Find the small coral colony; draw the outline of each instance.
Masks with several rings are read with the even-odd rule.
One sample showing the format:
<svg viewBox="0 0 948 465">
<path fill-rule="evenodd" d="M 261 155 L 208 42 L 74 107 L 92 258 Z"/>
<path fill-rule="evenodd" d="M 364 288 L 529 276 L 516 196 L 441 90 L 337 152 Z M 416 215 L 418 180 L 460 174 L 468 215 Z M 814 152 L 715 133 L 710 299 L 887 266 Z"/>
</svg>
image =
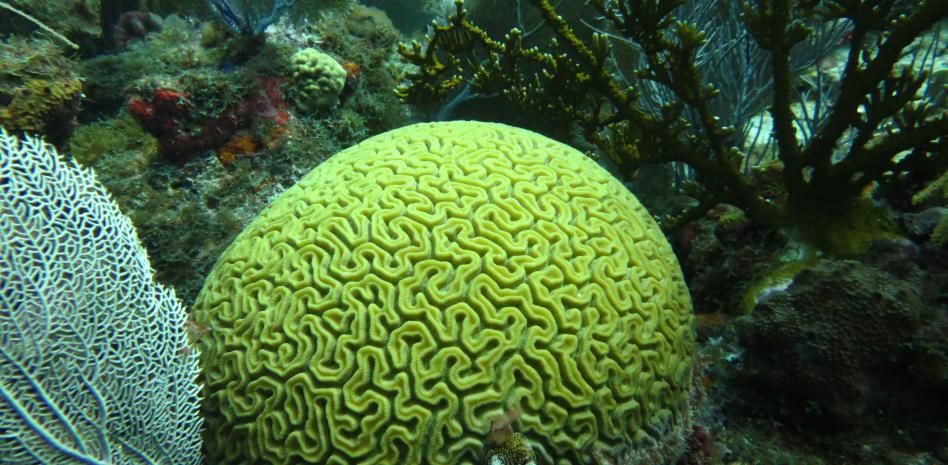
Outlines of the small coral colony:
<svg viewBox="0 0 948 465">
<path fill-rule="evenodd" d="M 0 464 L 464 464 L 725 465 L 948 464 L 948 11 L 948 0 L 188 0 L 0 0 L 0 305 Z M 120 390 L 105 373 L 145 374 L 169 386 Z M 152 356 L 139 357 L 129 335 L 130 327 L 149 337 Z M 173 437 L 147 431 L 170 413 L 179 432 Z M 94 252 L 109 234 L 129 253 Z M 145 407 L 133 402 L 162 395 Z"/>
</svg>

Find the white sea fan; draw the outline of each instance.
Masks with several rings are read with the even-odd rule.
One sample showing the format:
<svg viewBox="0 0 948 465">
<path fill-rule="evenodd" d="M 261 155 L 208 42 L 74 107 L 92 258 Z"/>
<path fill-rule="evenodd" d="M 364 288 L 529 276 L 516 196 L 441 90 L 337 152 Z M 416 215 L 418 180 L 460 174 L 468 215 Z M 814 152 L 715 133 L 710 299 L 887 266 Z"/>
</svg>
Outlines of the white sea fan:
<svg viewBox="0 0 948 465">
<path fill-rule="evenodd" d="M 123 215 L 89 170 L 61 159 L 54 149 L 35 138 L 20 139 L 0 129 L 0 464 L 127 464 L 198 465 L 201 459 L 198 370 L 197 354 L 189 349 L 185 328 L 186 314 L 172 291 L 154 282 L 148 258 L 129 219 Z"/>
</svg>

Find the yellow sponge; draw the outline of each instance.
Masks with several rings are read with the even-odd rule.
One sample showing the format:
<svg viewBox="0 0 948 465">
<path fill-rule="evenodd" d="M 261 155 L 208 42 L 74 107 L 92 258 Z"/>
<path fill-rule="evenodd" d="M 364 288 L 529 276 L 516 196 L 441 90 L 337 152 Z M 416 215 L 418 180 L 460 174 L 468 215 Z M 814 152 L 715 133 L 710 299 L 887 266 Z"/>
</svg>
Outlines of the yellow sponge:
<svg viewBox="0 0 948 465">
<path fill-rule="evenodd" d="M 194 308 L 194 318 L 206 331 L 201 340 L 205 376 L 208 461 L 213 464 L 482 464 L 497 430 L 522 435 L 541 463 L 591 463 L 593 454 L 631 457 L 675 440 L 686 420 L 694 340 L 690 299 L 675 257 L 655 222 L 632 194 L 594 162 L 572 148 L 532 132 L 494 123 L 453 122 L 412 125 L 376 136 L 331 157 L 276 200 L 229 246 L 208 278 Z"/>
</svg>

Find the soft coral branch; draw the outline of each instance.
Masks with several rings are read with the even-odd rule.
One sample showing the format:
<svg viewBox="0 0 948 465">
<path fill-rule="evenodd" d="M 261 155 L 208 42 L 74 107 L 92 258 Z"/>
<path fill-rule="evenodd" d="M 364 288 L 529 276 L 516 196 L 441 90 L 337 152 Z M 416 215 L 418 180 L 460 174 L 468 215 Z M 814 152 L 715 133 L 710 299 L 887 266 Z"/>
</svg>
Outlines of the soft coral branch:
<svg viewBox="0 0 948 465">
<path fill-rule="evenodd" d="M 859 199 L 866 184 L 889 175 L 893 168 L 928 166 L 938 143 L 946 135 L 945 121 L 912 109 L 922 78 L 911 72 L 894 73 L 893 68 L 913 41 L 946 15 L 946 0 L 924 0 L 910 15 L 897 15 L 895 0 L 876 2 L 849 0 L 806 2 L 795 0 L 753 0 L 745 4 L 743 22 L 757 46 L 770 56 L 770 108 L 778 157 L 782 161 L 781 196 L 769 196 L 742 170 L 742 144 L 714 110 L 723 95 L 703 77 L 697 56 L 707 40 L 701 29 L 672 15 L 686 3 L 680 0 L 590 0 L 603 26 L 594 28 L 590 39 L 581 39 L 549 0 L 531 0 L 547 30 L 555 36 L 546 49 L 525 46 L 522 31 L 512 29 L 503 40 L 494 40 L 464 17 L 463 1 L 456 0 L 457 13 L 433 28 L 426 44 L 415 43 L 399 51 L 420 69 L 398 90 L 403 99 L 417 102 L 443 99 L 453 89 L 465 87 L 476 93 L 496 92 L 521 109 L 552 118 L 557 123 L 581 128 L 583 136 L 617 164 L 623 173 L 633 174 L 642 164 L 680 162 L 691 168 L 702 189 L 686 194 L 698 200 L 698 206 L 666 222 L 665 226 L 680 226 L 720 202 L 739 207 L 752 219 L 763 226 L 790 225 L 819 235 L 832 233 L 820 229 Z M 793 108 L 799 101 L 800 49 L 810 48 L 812 40 L 831 40 L 817 28 L 839 28 L 840 21 L 852 32 L 849 57 L 838 88 L 826 93 L 820 87 L 820 102 L 827 101 L 831 109 L 811 117 L 806 138 L 798 139 L 799 118 Z M 617 44 L 633 47 L 642 59 L 640 68 L 618 72 L 613 47 Z M 485 60 L 465 59 L 460 56 L 476 46 L 488 52 Z M 905 177 L 891 185 L 923 182 L 926 175 Z M 469 40 L 464 50 L 449 45 L 458 38 Z M 894 156 L 905 150 L 911 154 L 896 163 Z M 657 89 L 660 95 L 646 96 L 640 93 Z M 815 236 L 813 243 L 834 244 Z"/>
</svg>

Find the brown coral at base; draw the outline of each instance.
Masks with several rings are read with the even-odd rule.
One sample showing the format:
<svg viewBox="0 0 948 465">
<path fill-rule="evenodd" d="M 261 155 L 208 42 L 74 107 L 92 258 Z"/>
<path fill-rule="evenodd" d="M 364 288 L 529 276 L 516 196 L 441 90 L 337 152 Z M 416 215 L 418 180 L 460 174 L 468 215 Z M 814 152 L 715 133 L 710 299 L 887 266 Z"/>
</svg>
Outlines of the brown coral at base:
<svg viewBox="0 0 948 465">
<path fill-rule="evenodd" d="M 0 124 L 13 131 L 21 131 L 42 136 L 48 141 L 57 145 L 64 143 L 73 132 L 82 92 L 82 84 L 78 79 L 64 78 L 51 80 L 43 79 L 29 79 L 16 89 L 11 102 L 0 110 Z"/>
<path fill-rule="evenodd" d="M 925 291 L 919 280 L 920 271 L 902 255 L 883 268 L 854 261 L 819 260 L 810 268 L 799 273 L 787 289 L 776 293 L 757 305 L 752 314 L 737 322 L 741 341 L 746 348 L 745 377 L 758 385 L 758 391 L 790 403 L 806 406 L 811 418 L 820 419 L 825 426 L 866 423 L 866 416 L 885 411 L 890 415 L 914 415 L 909 410 L 919 409 L 944 381 L 918 377 L 912 372 L 932 363 L 923 346 L 946 348 L 944 342 L 939 343 L 921 335 L 930 327 L 940 325 L 927 306 Z"/>
</svg>

